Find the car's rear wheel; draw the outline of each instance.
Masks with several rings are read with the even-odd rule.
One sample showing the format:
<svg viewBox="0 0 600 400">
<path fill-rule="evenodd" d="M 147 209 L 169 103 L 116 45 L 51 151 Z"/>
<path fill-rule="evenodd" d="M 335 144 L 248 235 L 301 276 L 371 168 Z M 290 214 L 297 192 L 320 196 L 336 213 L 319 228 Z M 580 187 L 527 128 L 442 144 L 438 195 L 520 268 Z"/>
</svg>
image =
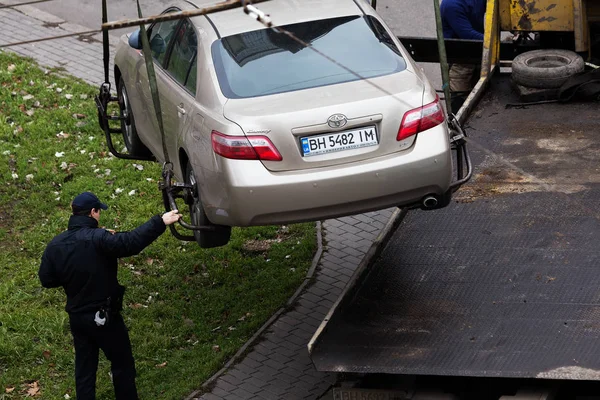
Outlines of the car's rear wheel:
<svg viewBox="0 0 600 400">
<path fill-rule="evenodd" d="M 192 186 L 191 197 L 188 202 L 189 206 L 191 221 L 192 225 L 207 226 L 215 227 L 215 231 L 208 231 L 194 230 L 194 236 L 199 246 L 203 248 L 208 248 L 224 246 L 229 242 L 231 233 L 231 227 L 227 226 L 213 224 L 208 218 L 204 210 L 201 200 L 197 182 L 193 169 L 189 161 L 186 170 L 186 182 Z"/>
<path fill-rule="evenodd" d="M 145 145 L 141 141 L 137 133 L 134 117 L 131 108 L 128 94 L 122 78 L 121 76 L 118 84 L 117 91 L 121 122 L 121 128 L 126 148 L 130 155 L 147 157 L 151 155 L 151 153 Z"/>
</svg>

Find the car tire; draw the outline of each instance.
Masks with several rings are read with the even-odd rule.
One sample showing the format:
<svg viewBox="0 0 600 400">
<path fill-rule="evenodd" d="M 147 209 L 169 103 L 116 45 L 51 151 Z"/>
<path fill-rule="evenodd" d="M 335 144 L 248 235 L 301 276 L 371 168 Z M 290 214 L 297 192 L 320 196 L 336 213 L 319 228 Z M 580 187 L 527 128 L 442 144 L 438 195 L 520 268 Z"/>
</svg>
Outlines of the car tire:
<svg viewBox="0 0 600 400">
<path fill-rule="evenodd" d="M 137 133 L 134 116 L 130 105 L 129 98 L 122 76 L 119 80 L 117 88 L 117 92 L 119 108 L 121 120 L 121 128 L 125 145 L 129 154 L 134 156 L 147 157 L 151 156 L 151 152 L 149 150 L 141 141 Z"/>
<path fill-rule="evenodd" d="M 202 248 L 210 248 L 224 246 L 229 242 L 231 234 L 231 227 L 222 225 L 213 224 L 208 218 L 204 210 L 201 200 L 197 182 L 193 169 L 189 161 L 186 168 L 186 174 L 185 181 L 192 186 L 191 198 L 188 200 L 191 220 L 191 225 L 208 226 L 215 227 L 215 231 L 205 231 L 195 230 L 193 234 L 198 245 Z"/>
<path fill-rule="evenodd" d="M 563 50 L 536 50 L 523 53 L 514 58 L 512 65 L 512 79 L 518 84 L 529 88 L 548 89 L 558 88 L 572 76 L 583 71 L 585 66 L 583 58 L 573 51 Z"/>
</svg>

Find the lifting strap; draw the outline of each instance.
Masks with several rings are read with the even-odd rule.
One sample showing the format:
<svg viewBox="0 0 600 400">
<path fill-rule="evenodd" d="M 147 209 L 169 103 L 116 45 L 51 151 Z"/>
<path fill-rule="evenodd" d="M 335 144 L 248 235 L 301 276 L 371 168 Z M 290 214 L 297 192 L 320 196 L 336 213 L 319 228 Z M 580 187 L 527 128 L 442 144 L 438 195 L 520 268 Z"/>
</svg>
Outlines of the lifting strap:
<svg viewBox="0 0 600 400">
<path fill-rule="evenodd" d="M 105 82 L 110 88 L 109 75 L 109 60 L 110 56 L 109 47 L 109 35 L 107 29 L 103 29 L 103 58 L 104 70 Z M 106 0 L 102 0 L 102 23 L 104 24 L 108 22 L 107 7 Z"/>
</svg>

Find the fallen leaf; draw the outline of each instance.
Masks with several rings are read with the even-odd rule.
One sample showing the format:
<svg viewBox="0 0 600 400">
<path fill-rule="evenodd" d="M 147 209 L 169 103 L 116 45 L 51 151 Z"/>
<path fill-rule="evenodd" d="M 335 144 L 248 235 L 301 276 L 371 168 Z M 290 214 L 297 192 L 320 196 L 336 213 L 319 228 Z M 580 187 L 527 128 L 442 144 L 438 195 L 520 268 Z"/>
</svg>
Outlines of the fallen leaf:
<svg viewBox="0 0 600 400">
<path fill-rule="evenodd" d="M 30 117 L 34 115 L 35 111 L 32 109 L 28 110 L 24 113 L 28 116 L 30 116 Z"/>
<path fill-rule="evenodd" d="M 161 368 L 166 367 L 167 363 L 166 361 L 162 363 L 156 365 L 156 367 Z"/>
<path fill-rule="evenodd" d="M 131 304 L 129 307 L 133 309 L 138 309 L 143 307 L 147 307 L 139 303 L 133 303 L 135 304 Z"/>
<path fill-rule="evenodd" d="M 7 67 L 7 71 L 9 72 L 13 72 L 16 68 L 17 67 L 13 64 L 11 64 Z"/>
<path fill-rule="evenodd" d="M 212 348 L 213 351 L 216 352 L 220 352 L 220 350 L 221 350 L 219 345 L 213 345 Z"/>
<path fill-rule="evenodd" d="M 86 94 L 81 94 L 80 97 L 80 99 L 84 100 L 88 98 L 88 95 Z"/>
<path fill-rule="evenodd" d="M 26 392 L 27 392 L 27 396 L 29 396 L 33 397 L 39 395 L 40 393 L 39 394 L 40 389 L 38 381 L 34 381 L 33 383 L 29 383 L 28 385 L 29 387 Z"/>
<path fill-rule="evenodd" d="M 55 157 L 59 157 L 57 158 L 63 157 L 65 153 L 63 152 L 56 152 L 55 155 Z"/>
<path fill-rule="evenodd" d="M 146 261 L 146 262 L 148 265 L 152 265 L 154 261 L 155 260 L 151 258 L 147 258 Z"/>
<path fill-rule="evenodd" d="M 45 350 L 43 353 L 44 358 L 48 360 L 50 357 L 51 356 L 51 352 L 49 350 Z"/>
<path fill-rule="evenodd" d="M 76 113 L 72 115 L 74 117 L 72 118 L 78 119 L 82 119 L 86 118 L 86 114 Z"/>
<path fill-rule="evenodd" d="M 13 386 L 10 387 L 6 387 L 5 390 L 6 393 L 12 393 L 15 389 L 15 387 L 11 387 Z"/>
<path fill-rule="evenodd" d="M 65 97 L 67 100 L 71 100 L 73 97 L 73 95 L 71 94 L 66 94 Z"/>
<path fill-rule="evenodd" d="M 23 95 L 23 100 L 26 100 L 24 101 L 32 99 L 35 97 L 32 95 L 25 95 L 24 97 Z"/>
</svg>

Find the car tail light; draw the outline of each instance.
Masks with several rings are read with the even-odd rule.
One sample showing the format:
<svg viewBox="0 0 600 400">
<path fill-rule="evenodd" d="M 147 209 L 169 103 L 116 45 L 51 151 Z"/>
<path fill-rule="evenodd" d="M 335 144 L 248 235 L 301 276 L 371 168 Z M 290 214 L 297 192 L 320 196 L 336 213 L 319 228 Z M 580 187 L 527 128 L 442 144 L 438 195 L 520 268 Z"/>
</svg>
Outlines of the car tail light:
<svg viewBox="0 0 600 400">
<path fill-rule="evenodd" d="M 213 150 L 218 154 L 226 158 L 235 159 L 254 160 L 281 161 L 282 157 L 271 141 L 266 136 L 229 136 L 213 130 L 211 136 Z"/>
<path fill-rule="evenodd" d="M 436 96 L 436 100 L 433 102 L 422 107 L 406 112 L 403 117 L 397 136 L 397 141 L 405 139 L 418 133 L 434 127 L 444 122 L 445 118 L 444 112 L 439 102 L 439 97 Z"/>
</svg>

